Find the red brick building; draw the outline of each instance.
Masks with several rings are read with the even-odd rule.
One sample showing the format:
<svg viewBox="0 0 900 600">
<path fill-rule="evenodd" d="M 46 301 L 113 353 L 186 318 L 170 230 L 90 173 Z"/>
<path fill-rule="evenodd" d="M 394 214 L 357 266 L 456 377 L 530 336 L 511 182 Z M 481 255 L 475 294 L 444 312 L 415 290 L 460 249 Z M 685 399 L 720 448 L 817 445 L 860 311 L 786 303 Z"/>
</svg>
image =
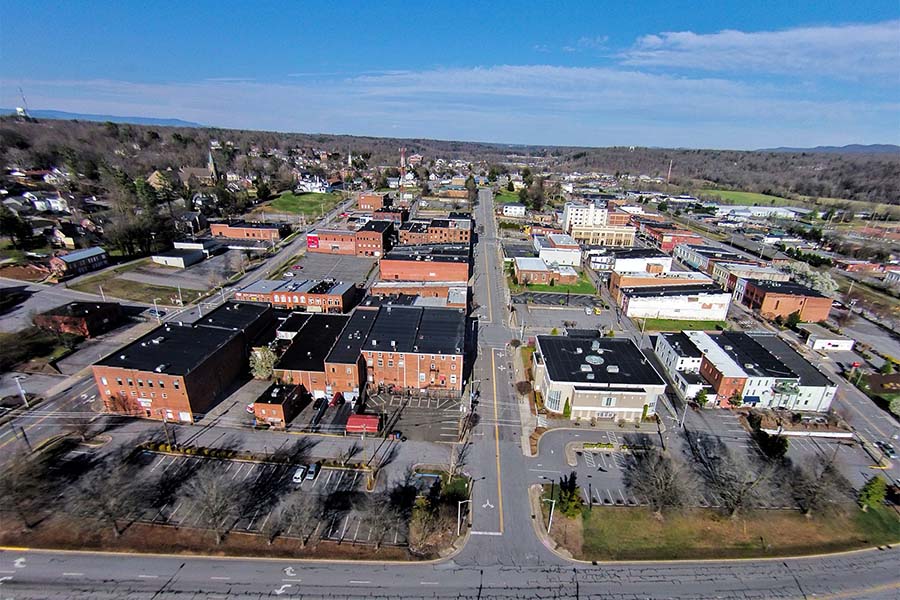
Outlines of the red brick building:
<svg viewBox="0 0 900 600">
<path fill-rule="evenodd" d="M 329 398 L 336 392 L 329 384 L 326 377 L 325 360 L 351 317 L 343 315 L 312 315 L 303 325 L 275 366 L 274 375 L 281 382 L 301 386 L 304 394 L 316 398 Z"/>
<path fill-rule="evenodd" d="M 703 237 L 688 230 L 681 229 L 670 224 L 650 225 L 645 224 L 642 228 L 645 235 L 649 237 L 663 252 L 669 253 L 673 252 L 674 248 L 681 244 L 703 245 L 707 242 Z"/>
<path fill-rule="evenodd" d="M 400 244 L 409 245 L 436 244 L 471 244 L 472 220 L 468 218 L 459 218 L 449 217 L 447 218 L 436 218 L 429 221 L 415 221 L 404 224 L 399 231 L 399 238 Z"/>
<path fill-rule="evenodd" d="M 212 236 L 234 239 L 250 239 L 263 240 L 274 244 L 290 233 L 290 225 L 283 223 L 263 223 L 239 221 L 231 223 L 210 223 L 210 231 Z"/>
<path fill-rule="evenodd" d="M 355 238 L 356 256 L 362 256 L 381 257 L 391 248 L 394 229 L 393 221 L 372 220 L 368 222 L 356 232 Z"/>
<path fill-rule="evenodd" d="M 370 387 L 377 389 L 414 390 L 420 393 L 429 393 L 458 395 L 462 391 L 465 375 L 464 361 L 465 353 L 465 311 L 454 309 L 389 306 L 380 308 L 362 350 L 366 366 L 366 379 Z"/>
<path fill-rule="evenodd" d="M 443 244 L 439 245 L 399 246 L 384 255 L 379 264 L 381 280 L 453 282 L 468 282 L 470 275 L 470 245 Z"/>
<path fill-rule="evenodd" d="M 106 267 L 108 264 L 108 256 L 105 250 L 99 247 L 93 247 L 65 253 L 55 256 L 50 259 L 50 268 L 54 275 L 60 278 L 68 278 Z"/>
<path fill-rule="evenodd" d="M 255 339 L 270 328 L 274 322 L 274 313 L 270 305 L 228 302 L 193 324 L 166 323 L 94 364 L 92 370 L 99 393 L 108 412 L 156 419 L 192 423 L 196 415 L 207 412 L 231 385 L 237 376 L 247 369 L 249 353 Z"/>
<path fill-rule="evenodd" d="M 409 219 L 409 210 L 405 207 L 384 207 L 373 212 L 373 219 L 383 221 L 390 221 L 394 223 L 395 227 L 399 227 Z"/>
<path fill-rule="evenodd" d="M 360 193 L 358 201 L 358 208 L 361 210 L 374 212 L 392 204 L 390 196 L 386 193 Z"/>
<path fill-rule="evenodd" d="M 439 300 L 446 303 L 446 307 L 463 308 L 468 307 L 468 286 L 457 282 L 389 281 L 375 282 L 368 291 L 373 296 L 413 295 L 419 298 Z"/>
<path fill-rule="evenodd" d="M 284 429 L 300 412 L 306 403 L 302 393 L 302 388 L 298 386 L 276 382 L 266 389 L 253 404 L 254 416 L 258 423 L 266 424 L 275 429 Z"/>
<path fill-rule="evenodd" d="M 784 281 L 752 280 L 740 279 L 735 288 L 735 299 L 758 312 L 764 318 L 772 320 L 779 317 L 785 319 L 794 312 L 799 312 L 800 320 L 804 322 L 819 322 L 827 320 L 833 303 L 831 299 L 810 288 L 794 282 Z"/>
<path fill-rule="evenodd" d="M 307 234 L 307 251 L 314 252 L 356 256 L 356 232 L 349 230 L 317 230 Z"/>
<path fill-rule="evenodd" d="M 91 338 L 106 332 L 116 327 L 122 320 L 121 306 L 117 303 L 93 302 L 72 302 L 39 314 L 34 317 L 34 324 L 43 329 Z"/>
<path fill-rule="evenodd" d="M 244 301 L 269 303 L 277 307 L 310 312 L 341 313 L 347 312 L 355 306 L 359 298 L 360 292 L 355 283 L 327 280 L 304 280 L 290 279 L 288 280 L 261 280 L 249 285 L 235 293 L 235 300 Z"/>
<path fill-rule="evenodd" d="M 340 336 L 334 344 L 324 362 L 326 383 L 332 393 L 341 393 L 347 401 L 359 398 L 363 395 L 366 387 L 366 378 L 365 362 L 361 351 L 378 314 L 376 310 L 356 310 L 350 318 Z"/>
</svg>

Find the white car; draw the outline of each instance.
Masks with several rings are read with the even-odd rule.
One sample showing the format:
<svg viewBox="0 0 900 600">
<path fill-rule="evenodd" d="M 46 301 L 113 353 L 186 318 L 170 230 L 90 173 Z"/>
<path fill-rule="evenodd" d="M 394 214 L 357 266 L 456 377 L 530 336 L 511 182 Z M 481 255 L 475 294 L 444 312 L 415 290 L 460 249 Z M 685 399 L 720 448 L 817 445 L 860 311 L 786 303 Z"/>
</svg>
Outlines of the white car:
<svg viewBox="0 0 900 600">
<path fill-rule="evenodd" d="M 301 464 L 296 470 L 292 478 L 292 483 L 296 484 L 300 484 L 305 480 L 307 472 L 307 466 Z"/>
</svg>

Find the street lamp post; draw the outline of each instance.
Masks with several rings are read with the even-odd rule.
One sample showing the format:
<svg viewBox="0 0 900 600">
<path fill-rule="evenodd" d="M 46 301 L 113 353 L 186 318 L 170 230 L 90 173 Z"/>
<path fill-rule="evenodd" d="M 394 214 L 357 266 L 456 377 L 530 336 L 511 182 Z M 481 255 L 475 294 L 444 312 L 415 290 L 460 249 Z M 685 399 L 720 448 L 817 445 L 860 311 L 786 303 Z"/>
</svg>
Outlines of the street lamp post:
<svg viewBox="0 0 900 600">
<path fill-rule="evenodd" d="M 461 506 L 466 503 L 470 503 L 472 502 L 471 498 L 470 499 L 458 501 L 458 507 L 457 530 L 457 537 L 459 537 L 461 532 Z"/>
<path fill-rule="evenodd" d="M 160 314 L 158 308 L 157 301 L 161 299 L 162 298 L 154 298 L 153 301 L 154 308 L 155 314 L 158 324 L 161 324 Z"/>
<path fill-rule="evenodd" d="M 21 384 L 21 380 L 26 377 L 20 375 L 13 378 L 16 382 L 17 387 L 22 401 L 26 408 L 30 408 L 29 404 L 27 400 L 27 395 Z"/>
<path fill-rule="evenodd" d="M 554 499 L 548 499 L 544 498 L 542 502 L 551 502 L 551 507 L 550 514 L 548 523 L 547 532 L 549 535 L 552 525 L 552 521 L 555 508 L 556 500 Z"/>
</svg>

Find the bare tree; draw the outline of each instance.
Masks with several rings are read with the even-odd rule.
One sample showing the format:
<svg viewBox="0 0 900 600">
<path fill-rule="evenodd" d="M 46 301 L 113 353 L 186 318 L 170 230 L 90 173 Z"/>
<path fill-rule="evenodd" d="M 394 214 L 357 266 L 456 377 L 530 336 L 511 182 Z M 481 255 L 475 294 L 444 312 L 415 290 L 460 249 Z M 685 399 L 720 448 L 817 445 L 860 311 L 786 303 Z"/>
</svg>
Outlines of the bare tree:
<svg viewBox="0 0 900 600">
<path fill-rule="evenodd" d="M 12 456 L 6 466 L 0 470 L 0 506 L 3 510 L 13 512 L 19 519 L 26 530 L 31 529 L 38 521 L 38 512 L 41 505 L 40 501 L 45 491 L 44 480 L 41 469 L 35 467 L 27 456 Z"/>
<path fill-rule="evenodd" d="M 363 521 L 370 529 L 370 534 L 369 539 L 374 545 L 376 551 L 380 548 L 391 525 L 398 523 L 400 515 L 391 499 L 382 494 L 371 498 L 364 514 Z"/>
<path fill-rule="evenodd" d="M 451 479 L 456 476 L 457 472 L 463 467 L 464 467 L 472 444 L 467 440 L 466 442 L 452 446 L 450 449 L 450 462 L 448 472 L 450 480 Z"/>
<path fill-rule="evenodd" d="M 810 465 L 802 465 L 793 469 L 792 486 L 794 498 L 804 515 L 811 517 L 814 512 L 824 512 L 834 508 L 851 499 L 852 488 L 849 482 L 840 472 L 836 464 L 836 452 L 829 457 L 820 457 Z"/>
<path fill-rule="evenodd" d="M 75 417 L 65 425 L 65 430 L 69 433 L 79 438 L 81 442 L 85 442 L 93 437 L 93 424 L 90 419 L 90 413 L 84 413 L 84 415 Z"/>
<path fill-rule="evenodd" d="M 229 530 L 238 511 L 239 501 L 239 490 L 231 481 L 227 480 L 210 467 L 199 472 L 186 486 L 187 494 L 201 511 L 200 521 L 215 534 L 216 544 L 220 545 Z"/>
<path fill-rule="evenodd" d="M 684 506 L 689 495 L 691 480 L 690 476 L 682 467 L 681 463 L 677 462 L 667 453 L 654 446 L 644 451 L 636 451 L 627 456 L 624 472 L 624 482 L 633 495 L 645 498 L 658 517 L 662 517 L 664 511 Z"/>
<path fill-rule="evenodd" d="M 301 540 L 301 547 L 305 547 L 309 542 L 319 522 L 323 507 L 320 496 L 315 494 L 297 494 L 291 498 L 285 506 L 282 513 L 286 526 L 285 531 L 292 531 L 299 535 Z"/>
<path fill-rule="evenodd" d="M 114 457 L 105 464 L 92 469 L 82 480 L 72 501 L 74 511 L 83 517 L 95 519 L 111 528 L 115 537 L 119 537 L 127 527 L 134 512 L 139 508 L 139 499 L 144 495 L 141 481 L 120 457 Z"/>
<path fill-rule="evenodd" d="M 777 466 L 771 462 L 760 465 L 752 464 L 747 457 L 734 454 L 720 439 L 712 435 L 701 433 L 687 433 L 691 451 L 699 472 L 711 490 L 721 501 L 723 509 L 734 519 L 740 511 L 754 506 L 759 500 L 763 490 L 763 485 L 772 475 Z"/>
<path fill-rule="evenodd" d="M 347 463 L 351 460 L 363 450 L 362 445 L 354 441 L 354 443 L 350 446 L 341 452 L 338 458 L 340 465 L 346 467 Z"/>
</svg>

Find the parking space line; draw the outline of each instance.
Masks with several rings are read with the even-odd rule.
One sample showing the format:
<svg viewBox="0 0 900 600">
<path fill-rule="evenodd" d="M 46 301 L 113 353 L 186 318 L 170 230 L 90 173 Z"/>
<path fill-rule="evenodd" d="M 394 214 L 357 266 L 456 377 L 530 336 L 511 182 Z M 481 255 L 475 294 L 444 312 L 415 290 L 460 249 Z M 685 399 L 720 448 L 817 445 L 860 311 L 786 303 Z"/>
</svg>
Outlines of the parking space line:
<svg viewBox="0 0 900 600">
<path fill-rule="evenodd" d="M 605 491 L 607 495 L 609 498 L 610 504 L 615 504 L 612 496 L 609 489 L 605 489 Z"/>
<path fill-rule="evenodd" d="M 155 471 L 160 465 L 167 457 L 164 455 L 159 458 L 159 459 L 154 465 L 151 469 L 151 472 Z"/>
<path fill-rule="evenodd" d="M 601 504 L 603 503 L 601 498 L 600 495 L 599 490 L 595 489 L 594 488 L 593 492 L 597 500 L 596 504 Z"/>
<path fill-rule="evenodd" d="M 238 466 L 237 470 L 232 477 L 232 480 L 235 480 L 240 473 L 243 469 L 245 465 L 246 464 L 242 463 Z"/>
<path fill-rule="evenodd" d="M 163 473 L 177 461 L 179 459 L 176 457 L 172 457 L 172 460 L 168 463 L 166 465 L 163 469 Z"/>
<path fill-rule="evenodd" d="M 254 471 L 256 467 L 256 465 L 249 465 L 245 475 L 243 479 L 244 480 L 248 479 L 252 474 Z"/>
<path fill-rule="evenodd" d="M 345 536 L 350 518 L 350 515 L 346 515 L 344 522 L 344 526 L 341 533 L 340 539 L 342 542 Z"/>
<path fill-rule="evenodd" d="M 596 468 L 596 465 L 593 453 L 591 452 L 584 452 L 583 455 L 586 465 L 592 468 Z"/>
<path fill-rule="evenodd" d="M 225 471 L 227 472 L 231 469 L 234 464 L 233 462 L 229 461 L 226 466 Z"/>
<path fill-rule="evenodd" d="M 621 489 L 617 489 L 617 491 L 622 500 L 623 504 L 627 504 L 627 502 L 624 495 L 623 494 Z"/>
<path fill-rule="evenodd" d="M 356 541 L 358 537 L 359 531 L 362 521 L 361 519 L 357 519 L 357 524 L 353 539 L 354 543 Z"/>
</svg>

